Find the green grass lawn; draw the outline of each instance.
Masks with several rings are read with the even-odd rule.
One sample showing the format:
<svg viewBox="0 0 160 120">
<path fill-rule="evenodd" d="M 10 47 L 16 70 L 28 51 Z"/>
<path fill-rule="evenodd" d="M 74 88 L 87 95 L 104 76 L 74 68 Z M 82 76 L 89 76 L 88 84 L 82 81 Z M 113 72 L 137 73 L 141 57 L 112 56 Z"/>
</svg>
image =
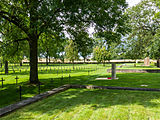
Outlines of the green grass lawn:
<svg viewBox="0 0 160 120">
<path fill-rule="evenodd" d="M 96 78 L 101 77 L 110 77 L 111 75 L 110 73 L 106 73 L 106 70 L 112 66 L 108 64 L 104 67 L 103 65 L 89 64 L 79 64 L 75 65 L 75 69 L 73 71 L 72 65 L 66 64 L 60 65 L 54 64 L 48 66 L 48 70 L 46 72 L 47 66 L 43 65 L 39 65 L 39 80 L 43 83 L 41 86 L 41 93 L 46 91 L 60 86 L 64 84 L 76 84 L 87 85 L 110 86 L 130 87 L 153 88 L 160 88 L 160 73 L 117 73 L 118 80 L 96 80 Z M 92 116 L 97 114 L 99 110 L 102 111 L 109 110 L 110 117 L 118 109 L 117 116 L 121 110 L 124 111 L 124 120 L 130 113 L 130 107 L 132 110 L 132 104 L 133 106 L 133 112 L 130 114 L 138 114 L 137 110 L 141 110 L 142 113 L 144 108 L 145 110 L 145 106 L 141 105 L 146 98 L 148 103 L 147 102 L 146 106 L 148 110 L 150 105 L 152 107 L 149 103 L 152 102 L 158 105 L 159 101 L 159 92 L 138 92 L 127 91 L 97 90 L 79 90 L 78 97 L 79 95 L 83 98 L 78 101 L 81 101 L 90 101 L 88 97 L 85 99 L 86 94 L 83 97 L 81 93 L 93 93 L 89 96 L 92 97 L 94 93 L 96 97 L 97 96 L 96 92 L 98 91 L 102 98 L 103 93 L 106 100 L 110 100 L 105 104 L 111 104 L 112 100 L 110 99 L 115 99 L 114 101 L 116 106 L 113 105 L 97 110 L 91 108 L 88 102 L 83 106 L 83 103 L 79 103 L 79 104 L 78 108 L 91 111 Z M 11 67 L 8 75 L 1 74 L 0 77 L 5 79 L 4 84 L 4 88 L 1 88 L 1 82 L 0 85 L 0 108 L 5 106 L 19 101 L 19 90 L 18 92 L 19 85 L 22 85 L 22 99 L 26 99 L 35 95 L 38 94 L 38 86 L 34 85 L 28 85 L 29 75 L 29 66 L 25 65 L 21 67 L 15 67 L 15 73 L 13 72 Z M 62 110 L 54 113 L 62 113 L 62 116 L 66 114 L 71 114 L 77 111 L 77 106 L 73 105 L 73 111 L 67 113 L 63 112 L 63 105 L 61 105 L 62 109 L 57 109 L 59 108 L 59 104 L 54 106 L 56 110 Z M 68 95 L 64 101 L 65 104 L 69 104 L 71 102 L 68 102 L 70 96 L 74 96 L 72 92 L 76 94 L 77 90 L 71 90 L 63 93 Z M 126 103 L 127 105 L 122 104 L 124 99 L 130 99 L 135 96 L 133 104 Z M 154 107 L 153 109 L 153 113 L 149 112 L 149 116 L 154 115 L 158 108 Z M 33 114 L 34 117 L 42 112 L 37 110 Z M 15 84 L 15 77 L 19 76 L 18 85 Z M 82 110 L 81 118 L 85 118 L 85 114 Z M 144 68 L 140 65 L 134 68 Z M 53 99 L 61 99 L 53 96 Z M 20 114 L 29 114 L 27 113 L 22 113 Z M 114 116 L 116 117 L 112 119 L 116 119 L 118 117 Z M 69 75 L 72 77 L 69 79 Z M 142 86 L 146 84 L 148 86 Z M 43 107 L 50 106 L 46 104 L 47 105 Z M 44 108 L 38 108 L 42 110 Z M 146 110 L 145 112 L 142 114 L 146 114 Z M 61 92 L 60 96 L 63 95 Z M 56 74 L 58 70 L 58 75 Z M 52 100 L 52 98 L 47 98 Z M 20 117 L 25 117 L 24 115 Z M 50 80 L 53 79 L 53 82 Z M 61 79 L 62 77 L 63 75 L 63 79 Z M 94 100 L 95 102 L 97 98 Z M 125 111 L 125 109 L 129 111 Z M 43 114 L 42 117 L 43 120 Z M 155 66 L 150 66 L 153 67 Z M 20 71 L 21 68 L 21 73 Z M 57 96 L 60 94 L 56 95 Z M 145 97 L 150 97 L 148 98 Z M 52 103 L 55 104 L 57 103 Z M 87 118 L 90 116 L 86 117 Z M 48 119 L 50 118 L 45 118 Z M 70 118 L 65 118 L 68 119 Z M 74 100 L 73 103 L 74 104 Z"/>
<path fill-rule="evenodd" d="M 42 120 L 97 120 L 159 120 L 160 118 L 160 96 L 159 92 L 130 91 L 110 90 L 97 90 L 77 89 L 70 89 L 66 91 L 47 98 L 18 110 L 6 116 L 1 118 L 1 120 L 18 120 L 22 119 L 25 120 L 29 119 Z"/>
<path fill-rule="evenodd" d="M 75 67 L 74 71 L 72 65 L 68 64 L 58 65 L 60 64 L 54 64 L 47 67 L 48 66 L 43 65 L 39 65 L 39 79 L 42 84 L 41 87 L 41 92 L 45 92 L 46 91 L 60 86 L 66 84 L 84 84 L 88 81 L 92 79 L 94 79 L 94 77 L 98 76 L 99 73 L 109 67 L 103 67 L 102 65 L 98 65 L 94 64 L 95 65 L 85 64 L 79 64 L 73 66 Z M 11 69 L 12 67 L 10 66 L 10 70 L 8 75 L 3 74 L 5 73 L 0 74 L 0 79 L 3 77 L 5 79 L 3 88 L 1 88 L 1 81 L 0 84 L 0 108 L 5 106 L 16 102 L 19 101 L 19 85 L 23 86 L 22 87 L 22 99 L 25 99 L 33 96 L 37 94 L 38 94 L 38 87 L 39 86 L 27 84 L 29 83 L 29 67 L 26 65 L 25 65 L 21 67 L 17 66 L 14 66 L 15 74 Z M 17 75 L 18 77 L 18 83 L 16 86 L 16 81 L 15 79 Z M 69 75 L 71 76 L 69 80 Z M 53 82 L 51 80 L 52 78 Z M 27 67 L 27 72 L 26 70 Z M 58 75 L 57 73 L 58 70 Z M 89 70 L 89 75 L 88 73 Z M 63 75 L 63 80 L 62 78 Z M 21 69 L 21 73 L 20 71 Z"/>
</svg>

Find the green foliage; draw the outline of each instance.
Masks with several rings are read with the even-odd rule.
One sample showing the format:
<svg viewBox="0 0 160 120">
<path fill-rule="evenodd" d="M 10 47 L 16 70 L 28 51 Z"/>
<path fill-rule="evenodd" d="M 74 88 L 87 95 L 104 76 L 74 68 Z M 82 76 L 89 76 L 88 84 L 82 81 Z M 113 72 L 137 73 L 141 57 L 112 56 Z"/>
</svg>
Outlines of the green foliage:
<svg viewBox="0 0 160 120">
<path fill-rule="evenodd" d="M 5 0 L 1 0 L 0 5 L 1 5 L 1 9 L 0 13 L 1 19 L 8 21 L 9 21 L 12 26 L 16 26 L 30 39 L 31 35 L 39 35 L 37 36 L 38 38 L 41 33 L 47 32 L 46 31 L 59 33 L 63 33 L 64 29 L 69 33 L 75 33 L 76 31 L 80 31 L 80 29 L 88 28 L 91 24 L 94 25 L 96 30 L 98 31 L 102 31 L 102 30 L 106 31 L 109 29 L 115 29 L 116 33 L 122 34 L 123 23 L 125 19 L 124 11 L 127 6 L 127 5 L 124 0 L 118 0 L 120 1 L 114 0 L 100 0 L 96 1 L 82 0 L 77 1 L 73 0 L 65 0 L 61 1 L 57 0 L 53 2 L 52 0 L 43 0 L 39 1 L 37 0 L 31 1 L 27 0 L 15 1 Z"/>
<path fill-rule="evenodd" d="M 38 82 L 37 63 L 37 43 L 39 39 L 41 34 L 48 32 L 60 36 L 67 32 L 71 38 L 75 38 L 74 33 L 79 33 L 82 29 L 87 31 L 88 26 L 89 28 L 92 24 L 95 28 L 95 32 L 109 31 L 109 33 L 114 30 L 114 33 L 119 35 L 124 34 L 123 26 L 126 19 L 124 12 L 127 6 L 125 0 L 87 0 L 30 0 L 0 0 L 0 20 L 6 22 L 20 31 L 17 32 L 24 35 L 18 37 L 18 41 L 23 40 L 27 40 L 29 44 L 30 52 L 30 67 L 31 65 L 30 83 L 34 83 Z"/>
<path fill-rule="evenodd" d="M 157 7 L 155 3 L 149 0 L 144 0 L 137 5 L 132 7 L 127 10 L 127 13 L 130 19 L 129 24 L 132 29 L 132 30 L 128 37 L 128 51 L 127 56 L 134 59 L 143 58 L 149 56 L 151 57 L 151 52 L 153 57 L 153 51 L 155 51 L 156 53 L 159 52 L 152 49 L 150 49 L 156 46 L 152 46 L 155 45 L 158 47 L 160 46 L 156 45 L 157 42 L 155 41 L 159 39 L 156 39 L 155 37 L 158 32 L 160 28 L 160 19 L 158 19 L 154 16 L 157 12 Z M 157 50 L 160 48 L 156 48 Z"/>
<path fill-rule="evenodd" d="M 97 62 L 100 63 L 102 62 L 103 64 L 105 61 L 106 60 L 110 60 L 111 55 L 110 51 L 107 51 L 105 47 L 100 47 L 96 46 L 93 51 L 93 55 Z"/>
<path fill-rule="evenodd" d="M 78 50 L 77 45 L 72 41 L 74 40 L 69 40 L 68 44 L 65 48 L 65 52 L 66 58 L 70 60 L 72 63 L 75 63 L 73 62 L 79 58 L 78 54 Z"/>
<path fill-rule="evenodd" d="M 44 34 L 41 34 L 40 38 L 38 44 L 39 42 L 39 48 L 38 46 L 39 50 L 39 57 L 43 57 L 45 56 L 46 58 L 50 57 L 48 58 L 53 57 L 54 59 L 61 58 L 63 57 L 59 55 L 61 54 L 59 53 L 64 52 L 64 48 L 66 40 L 64 39 L 62 38 L 64 37 L 60 38 L 60 37 L 56 35 L 52 35 L 48 33 L 49 34 L 45 33 L 42 33 Z"/>
<path fill-rule="evenodd" d="M 143 49 L 145 49 L 143 45 L 142 46 L 143 42 L 141 39 L 132 38 L 134 39 L 131 39 L 127 40 L 126 45 L 126 49 L 125 58 L 136 60 L 137 59 L 143 59 L 144 55 L 146 51 Z"/>
<path fill-rule="evenodd" d="M 82 31 L 78 33 L 77 34 L 74 40 L 75 41 L 77 45 L 78 51 L 83 58 L 85 63 L 85 59 L 87 58 L 87 56 L 91 54 L 93 50 L 94 40 L 93 38 L 89 37 L 89 35 L 84 31 Z"/>
</svg>

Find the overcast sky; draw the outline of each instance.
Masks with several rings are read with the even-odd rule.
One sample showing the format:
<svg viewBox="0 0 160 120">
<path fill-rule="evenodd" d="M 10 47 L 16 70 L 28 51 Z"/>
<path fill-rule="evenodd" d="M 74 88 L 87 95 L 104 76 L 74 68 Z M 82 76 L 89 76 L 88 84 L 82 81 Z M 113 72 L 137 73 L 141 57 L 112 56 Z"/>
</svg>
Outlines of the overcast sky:
<svg viewBox="0 0 160 120">
<path fill-rule="evenodd" d="M 126 0 L 126 1 L 129 5 L 129 7 L 135 6 L 134 5 L 139 3 L 141 0 Z"/>
</svg>

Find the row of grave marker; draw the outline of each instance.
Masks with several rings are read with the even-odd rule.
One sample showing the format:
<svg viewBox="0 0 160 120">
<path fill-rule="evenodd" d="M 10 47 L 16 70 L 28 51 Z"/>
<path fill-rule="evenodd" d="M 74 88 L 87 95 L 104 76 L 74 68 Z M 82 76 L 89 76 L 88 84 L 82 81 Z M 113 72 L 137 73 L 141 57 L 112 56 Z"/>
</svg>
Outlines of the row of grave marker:
<svg viewBox="0 0 160 120">
<path fill-rule="evenodd" d="M 22 100 L 22 87 L 23 86 L 19 85 L 19 99 Z M 62 71 L 62 77 L 60 78 L 60 82 L 61 86 L 63 83 L 62 82 L 64 78 L 63 77 L 63 69 Z M 41 91 L 41 86 L 40 88 L 41 84 L 39 82 L 38 87 L 38 91 L 39 95 Z M 3 78 L 2 77 L 0 81 L 2 82 L 2 88 L 4 87 L 4 83 L 3 82 L 6 80 Z M 15 79 L 16 80 L 15 82 L 17 86 L 18 83 L 18 79 L 19 79 L 17 75 Z M 70 81 L 71 77 L 69 73 L 68 80 L 69 85 L 71 82 Z M 54 81 L 53 82 L 53 77 L 50 82 L 51 82 L 52 85 Z M 91 70 L 88 70 L 88 76 L 89 74 Z M 93 70 L 95 71 L 100 68 L 96 68 L 96 69 Z M 57 70 L 57 74 L 58 76 L 58 72 Z M 71 73 L 71 68 L 70 71 Z"/>
<path fill-rule="evenodd" d="M 6 80 L 2 77 L 0 81 L 1 83 L 2 89 L 4 87 L 4 83 L 2 83 Z M 15 80 L 16 78 L 16 86 L 18 83 L 18 79 L 20 79 L 16 76 Z"/>
<path fill-rule="evenodd" d="M 40 71 L 44 70 L 48 71 L 48 68 L 44 68 L 44 66 L 43 69 L 41 68 L 37 70 L 41 70 Z M 65 72 L 70 71 L 70 73 L 72 69 L 70 68 L 69 70 L 64 68 L 64 71 L 67 71 Z M 82 68 L 78 67 L 80 68 L 78 69 L 77 68 L 76 66 L 75 69 L 72 70 L 76 70 L 81 70 Z M 86 67 L 88 68 L 84 67 L 83 68 L 84 69 L 93 69 L 91 68 L 90 68 Z M 19 72 L 22 72 L 23 68 L 22 70 L 20 69 L 18 69 Z M 100 69 L 96 67 L 95 69 L 94 67 L 94 71 L 98 69 Z M 3 68 L 1 71 L 1 75 L 4 70 Z M 12 69 L 13 73 L 15 73 L 15 71 L 16 70 Z M 26 71 L 24 72 L 27 72 L 28 68 L 24 70 Z M 50 72 L 52 70 L 51 66 L 50 68 Z M 56 71 L 56 69 L 54 67 L 54 71 Z M 61 71 L 63 72 L 62 68 Z M 57 71 L 59 71 L 59 67 L 58 70 Z"/>
<path fill-rule="evenodd" d="M 6 80 L 3 78 L 2 77 L 0 81 L 2 84 L 2 89 L 3 87 L 3 82 Z M 18 79 L 19 79 L 17 75 L 15 79 L 16 81 L 16 86 L 18 83 Z M 61 71 L 62 73 L 62 79 L 63 77 L 63 70 Z M 90 72 L 88 69 L 87 73 L 88 71 L 88 76 Z M 58 77 L 58 73 L 59 73 L 57 69 L 57 75 Z M 96 71 L 96 69 L 93 70 Z M 71 73 L 71 68 L 70 71 Z M 69 76 L 70 78 L 70 73 Z"/>
<path fill-rule="evenodd" d="M 22 100 L 22 87 L 20 84 L 18 90 L 19 88 L 19 99 Z M 40 81 L 37 86 L 38 86 L 38 94 L 42 93 L 41 92 L 41 86 L 40 88 L 41 84 Z M 2 77 L 0 81 L 2 82 L 2 88 L 4 87 L 4 83 L 3 82 L 6 80 L 3 78 Z M 60 79 L 60 83 L 62 86 L 62 82 L 64 78 L 63 75 Z M 71 77 L 69 73 L 68 80 L 69 85 L 70 83 Z M 17 75 L 15 79 L 16 79 L 16 86 L 18 83 L 18 79 L 19 79 Z M 53 78 L 51 78 L 50 82 L 53 86 L 54 80 L 53 82 Z"/>
</svg>

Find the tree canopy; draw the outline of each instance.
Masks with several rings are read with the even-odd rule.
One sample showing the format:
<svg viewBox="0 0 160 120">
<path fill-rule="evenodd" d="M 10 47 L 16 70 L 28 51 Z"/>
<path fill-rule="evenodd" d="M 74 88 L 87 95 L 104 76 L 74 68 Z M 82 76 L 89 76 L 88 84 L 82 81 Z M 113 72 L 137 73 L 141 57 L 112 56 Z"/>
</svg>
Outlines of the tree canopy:
<svg viewBox="0 0 160 120">
<path fill-rule="evenodd" d="M 93 1 L 87 0 L 32 0 L 0 0 L 0 20 L 2 24 L 8 24 L 15 29 L 17 29 L 21 35 L 17 36 L 17 38 L 13 38 L 13 42 L 15 41 L 19 41 L 27 40 L 29 44 L 30 55 L 30 83 L 35 83 L 39 82 L 38 78 L 37 59 L 37 54 L 38 41 L 40 37 L 44 32 L 48 31 L 48 34 L 55 34 L 59 36 L 64 35 L 62 34 L 68 33 L 71 37 L 75 37 L 73 34 L 78 32 L 82 30 L 82 29 L 87 32 L 87 28 L 92 25 L 96 32 L 102 32 L 106 31 L 108 35 L 112 36 L 115 34 L 118 36 L 125 33 L 124 21 L 126 20 L 126 15 L 123 13 L 127 5 L 124 0 L 91 0 Z"/>
<path fill-rule="evenodd" d="M 158 32 L 160 29 L 160 18 L 159 20 L 156 16 L 159 9 L 155 2 L 151 0 L 142 0 L 140 3 L 127 10 L 127 13 L 129 17 L 129 23 L 128 23 L 131 29 L 131 31 L 128 36 L 128 49 L 127 56 L 134 59 L 138 59 L 150 56 L 150 57 L 155 58 L 156 56 L 159 57 L 159 56 L 157 53 L 159 49 L 158 43 L 159 39 L 157 36 L 160 33 Z"/>
</svg>

